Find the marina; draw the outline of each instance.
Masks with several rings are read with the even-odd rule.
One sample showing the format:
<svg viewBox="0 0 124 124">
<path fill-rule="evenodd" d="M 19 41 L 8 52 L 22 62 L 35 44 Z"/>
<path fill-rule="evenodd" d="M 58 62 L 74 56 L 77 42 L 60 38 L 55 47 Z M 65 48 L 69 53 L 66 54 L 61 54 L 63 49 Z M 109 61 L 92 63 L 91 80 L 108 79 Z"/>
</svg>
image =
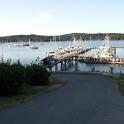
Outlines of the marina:
<svg viewBox="0 0 124 124">
<path fill-rule="evenodd" d="M 52 69 L 55 65 L 55 71 L 59 71 L 58 70 L 57 64 L 60 63 L 61 63 L 61 72 L 63 69 L 62 70 L 63 63 L 64 61 L 65 71 L 67 68 L 67 63 L 70 63 L 71 60 L 78 61 L 89 64 L 119 64 L 124 65 L 124 58 L 120 58 L 116 56 L 116 47 L 114 47 L 114 48 L 110 46 L 109 36 L 107 35 L 106 35 L 102 46 L 96 48 L 96 50 L 95 55 L 89 56 L 85 55 L 84 57 L 83 54 L 85 54 L 87 52 L 92 50 L 93 49 L 90 45 L 90 48 L 88 48 L 85 46 L 78 46 L 76 43 L 75 46 L 66 48 L 60 48 L 53 51 L 50 51 L 48 55 L 48 57 L 46 57 L 46 58 L 42 60 L 42 64 L 45 68 L 49 68 L 49 71 L 52 71 Z M 77 66 L 77 62 L 75 62 L 75 66 Z M 72 41 L 75 42 L 75 41 L 76 40 Z"/>
<path fill-rule="evenodd" d="M 1 18 L 0 21 L 0 123 L 3 124 L 123 124 L 124 122 L 124 64 L 124 6 L 124 0 L 47 0 L 1 0 L 0 5 Z"/>
<path fill-rule="evenodd" d="M 123 61 L 124 55 L 124 49 L 119 47 L 124 46 L 124 41 L 110 41 L 110 44 L 112 48 L 116 48 L 116 57 L 113 57 L 113 59 L 107 59 L 106 57 L 106 60 L 102 59 L 103 58 L 96 57 L 96 51 L 98 51 L 98 48 L 102 46 L 104 41 L 82 41 L 80 44 L 80 41 L 78 41 L 79 45 L 81 44 L 80 50 L 78 46 L 77 48 L 78 52 L 76 50 L 76 46 L 74 51 L 74 46 L 72 41 L 57 41 L 55 42 L 32 42 L 31 41 L 30 46 L 22 47 L 15 46 L 14 43 L 4 43 L 0 45 L 0 51 L 2 55 L 3 53 L 4 59 L 10 59 L 11 57 L 12 62 L 16 62 L 18 59 L 23 64 L 39 63 L 42 60 L 48 57 L 48 55 L 50 60 L 51 65 L 48 66 L 51 67 L 52 67 L 52 71 L 60 71 L 65 70 L 70 72 L 75 70 L 85 72 L 83 71 L 87 72 L 91 71 L 94 66 L 95 66 L 96 71 L 100 71 L 101 72 L 106 71 L 104 72 L 109 72 L 109 68 L 112 66 L 114 69 L 114 73 L 120 73 L 120 69 L 123 74 L 124 72 L 124 65 Z M 54 53 L 57 49 L 59 51 L 56 55 L 57 55 L 53 60 L 53 57 L 49 57 L 53 54 L 54 56 L 55 54 L 51 53 L 54 51 Z M 32 46 L 36 46 L 39 48 L 35 50 L 32 50 L 30 47 Z M 82 51 L 87 49 L 89 48 L 93 48 L 89 50 L 85 52 Z M 9 44 L 12 47 L 8 47 Z M 71 51 L 72 49 L 73 51 L 73 52 Z M 79 53 L 79 54 L 76 53 L 80 52 Z M 39 57 L 39 59 L 36 58 Z M 40 45 L 43 44 L 45 45 Z M 66 62 L 66 67 L 65 65 Z M 76 63 L 77 65 L 74 64 Z"/>
</svg>

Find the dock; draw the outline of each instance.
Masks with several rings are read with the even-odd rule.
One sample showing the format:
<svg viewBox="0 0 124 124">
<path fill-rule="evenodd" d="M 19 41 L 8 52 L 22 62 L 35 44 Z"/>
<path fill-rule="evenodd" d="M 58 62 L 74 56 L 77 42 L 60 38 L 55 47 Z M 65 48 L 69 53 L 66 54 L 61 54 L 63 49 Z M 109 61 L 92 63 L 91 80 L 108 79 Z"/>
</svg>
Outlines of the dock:
<svg viewBox="0 0 124 124">
<path fill-rule="evenodd" d="M 55 67 L 55 71 L 58 71 L 58 64 L 60 64 L 61 71 L 66 70 L 67 70 L 67 66 L 68 66 L 75 61 L 75 67 L 77 68 L 78 61 L 81 62 L 89 64 L 117 64 L 124 65 L 124 58 L 120 58 L 116 56 L 116 48 L 124 48 L 124 46 L 120 46 L 112 47 L 110 46 L 109 39 L 110 39 L 108 35 L 106 35 L 104 40 L 103 45 L 97 48 L 98 47 L 91 47 L 91 45 L 87 47 L 85 44 L 84 47 L 80 46 L 76 46 L 64 48 L 59 48 L 53 51 L 49 52 L 48 56 L 42 60 L 42 63 L 43 67 L 49 69 L 50 72 L 52 72 L 52 68 Z M 84 54 L 93 49 L 97 49 L 95 55 L 87 56 L 89 55 L 84 55 Z"/>
<path fill-rule="evenodd" d="M 50 72 L 52 72 L 52 68 L 55 67 L 55 70 L 58 71 L 58 64 L 61 64 L 61 71 L 68 69 L 67 68 L 67 64 L 69 66 L 72 62 L 73 60 L 78 61 L 78 58 L 79 54 L 82 54 L 87 52 L 91 50 L 93 48 L 86 48 L 88 49 L 83 49 L 79 51 L 75 52 L 74 52 L 70 54 L 65 53 L 64 55 L 58 56 L 60 57 L 56 59 L 54 58 L 49 58 L 52 56 L 49 56 L 45 58 L 42 60 L 43 64 L 44 69 L 45 68 L 48 68 Z"/>
<path fill-rule="evenodd" d="M 112 58 L 102 58 L 88 57 L 82 57 L 84 56 L 80 57 L 79 56 L 78 61 L 85 63 L 96 64 L 119 64 L 124 65 L 124 58 L 117 58 L 119 57 Z"/>
<path fill-rule="evenodd" d="M 43 67 L 48 69 L 50 73 L 51 71 L 52 73 L 52 68 L 55 68 L 56 73 L 58 70 L 58 66 L 60 63 L 60 70 L 62 71 L 66 71 L 69 66 L 74 62 L 75 66 L 74 64 L 75 68 L 79 68 L 77 67 L 78 63 L 78 62 L 82 62 L 88 64 L 113 64 L 124 65 L 124 58 L 115 57 L 113 58 L 102 58 L 98 57 L 96 58 L 92 56 L 88 57 L 90 56 L 80 56 L 80 54 L 84 55 L 86 53 L 93 49 L 94 49 L 94 47 L 92 48 L 83 49 L 75 53 L 75 52 L 72 54 L 66 54 L 66 53 L 63 55 L 59 56 L 59 58 L 58 59 L 54 59 L 50 60 L 49 58 L 51 57 L 47 57 L 42 60 L 43 62 Z"/>
</svg>

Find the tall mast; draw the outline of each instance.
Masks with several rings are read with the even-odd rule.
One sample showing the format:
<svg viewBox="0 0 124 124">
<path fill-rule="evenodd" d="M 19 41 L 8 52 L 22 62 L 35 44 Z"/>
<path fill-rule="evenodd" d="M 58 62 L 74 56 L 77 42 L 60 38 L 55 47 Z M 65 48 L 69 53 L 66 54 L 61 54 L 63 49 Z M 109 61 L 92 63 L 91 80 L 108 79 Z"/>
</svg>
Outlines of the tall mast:
<svg viewBox="0 0 124 124">
<path fill-rule="evenodd" d="M 73 33 L 73 45 L 75 48 L 76 44 L 76 39 Z"/>
<path fill-rule="evenodd" d="M 104 43 L 103 46 L 108 47 L 110 47 L 110 39 L 109 41 L 110 38 L 107 34 L 104 39 Z"/>
</svg>

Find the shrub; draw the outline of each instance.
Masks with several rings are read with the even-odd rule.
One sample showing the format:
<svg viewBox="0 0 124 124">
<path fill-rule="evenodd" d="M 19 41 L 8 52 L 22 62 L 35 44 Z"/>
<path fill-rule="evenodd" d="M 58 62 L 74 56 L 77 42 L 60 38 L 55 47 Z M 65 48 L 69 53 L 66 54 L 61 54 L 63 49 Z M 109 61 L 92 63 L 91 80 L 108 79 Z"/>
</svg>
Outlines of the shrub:
<svg viewBox="0 0 124 124">
<path fill-rule="evenodd" d="M 4 96 L 15 95 L 19 93 L 21 93 L 21 91 L 22 91 L 24 87 L 23 87 L 25 83 L 28 83 L 32 85 L 47 85 L 49 82 L 49 78 L 50 74 L 47 71 L 47 70 L 42 67 L 43 66 L 37 65 L 30 65 L 26 67 L 22 66 L 19 61 L 17 63 L 13 64 L 12 64 L 8 61 L 4 62 L 3 60 L 1 64 L 0 62 L 0 96 Z"/>
<path fill-rule="evenodd" d="M 14 95 L 20 93 L 22 87 L 24 82 L 25 75 L 24 70 L 24 68 L 21 64 L 17 63 L 19 64 L 14 64 L 10 65 L 9 63 L 0 63 L 0 95 Z"/>
<path fill-rule="evenodd" d="M 32 64 L 34 65 L 27 66 L 26 69 L 26 78 L 28 83 L 32 85 L 47 85 L 49 82 L 49 76 L 50 76 L 47 70 L 45 69 L 40 65 Z"/>
<path fill-rule="evenodd" d="M 13 83 L 12 83 L 14 90 L 15 88 L 15 93 L 21 92 L 21 91 L 23 87 L 24 82 L 25 84 L 25 70 L 24 66 L 23 66 L 19 63 L 17 64 L 15 64 L 11 65 L 11 75 Z"/>
</svg>

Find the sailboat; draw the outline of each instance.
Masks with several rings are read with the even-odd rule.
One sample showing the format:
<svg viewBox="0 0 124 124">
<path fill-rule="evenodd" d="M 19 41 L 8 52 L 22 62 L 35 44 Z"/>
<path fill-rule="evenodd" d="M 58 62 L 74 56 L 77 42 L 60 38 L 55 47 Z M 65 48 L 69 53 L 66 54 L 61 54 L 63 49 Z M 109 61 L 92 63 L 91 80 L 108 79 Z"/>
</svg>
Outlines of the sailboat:
<svg viewBox="0 0 124 124">
<path fill-rule="evenodd" d="M 70 45 L 66 48 L 58 48 L 54 50 L 49 52 L 48 55 L 48 56 L 52 56 L 52 57 L 57 59 L 61 59 L 65 57 L 71 56 L 75 54 L 81 53 L 84 49 L 81 45 L 79 45 L 77 40 L 75 38 L 73 33 L 73 44 L 72 45 L 68 44 Z M 55 38 L 54 40 L 56 40 Z"/>
<path fill-rule="evenodd" d="M 52 41 L 54 46 L 54 50 L 50 51 L 48 54 L 48 56 L 52 56 L 54 58 L 60 58 L 58 56 L 62 53 L 64 48 L 57 48 L 56 39 L 57 39 L 56 36 L 53 36 Z"/>
<path fill-rule="evenodd" d="M 116 49 L 111 47 L 110 46 L 110 42 L 109 41 L 110 37 L 107 35 L 106 35 L 102 46 L 99 47 L 96 51 L 96 57 L 103 58 L 111 58 L 116 57 Z"/>
<path fill-rule="evenodd" d="M 23 46 L 30 46 L 31 40 L 30 42 L 30 38 L 28 42 L 21 41 L 23 42 L 17 46 L 20 46 L 18 47 Z"/>
</svg>

